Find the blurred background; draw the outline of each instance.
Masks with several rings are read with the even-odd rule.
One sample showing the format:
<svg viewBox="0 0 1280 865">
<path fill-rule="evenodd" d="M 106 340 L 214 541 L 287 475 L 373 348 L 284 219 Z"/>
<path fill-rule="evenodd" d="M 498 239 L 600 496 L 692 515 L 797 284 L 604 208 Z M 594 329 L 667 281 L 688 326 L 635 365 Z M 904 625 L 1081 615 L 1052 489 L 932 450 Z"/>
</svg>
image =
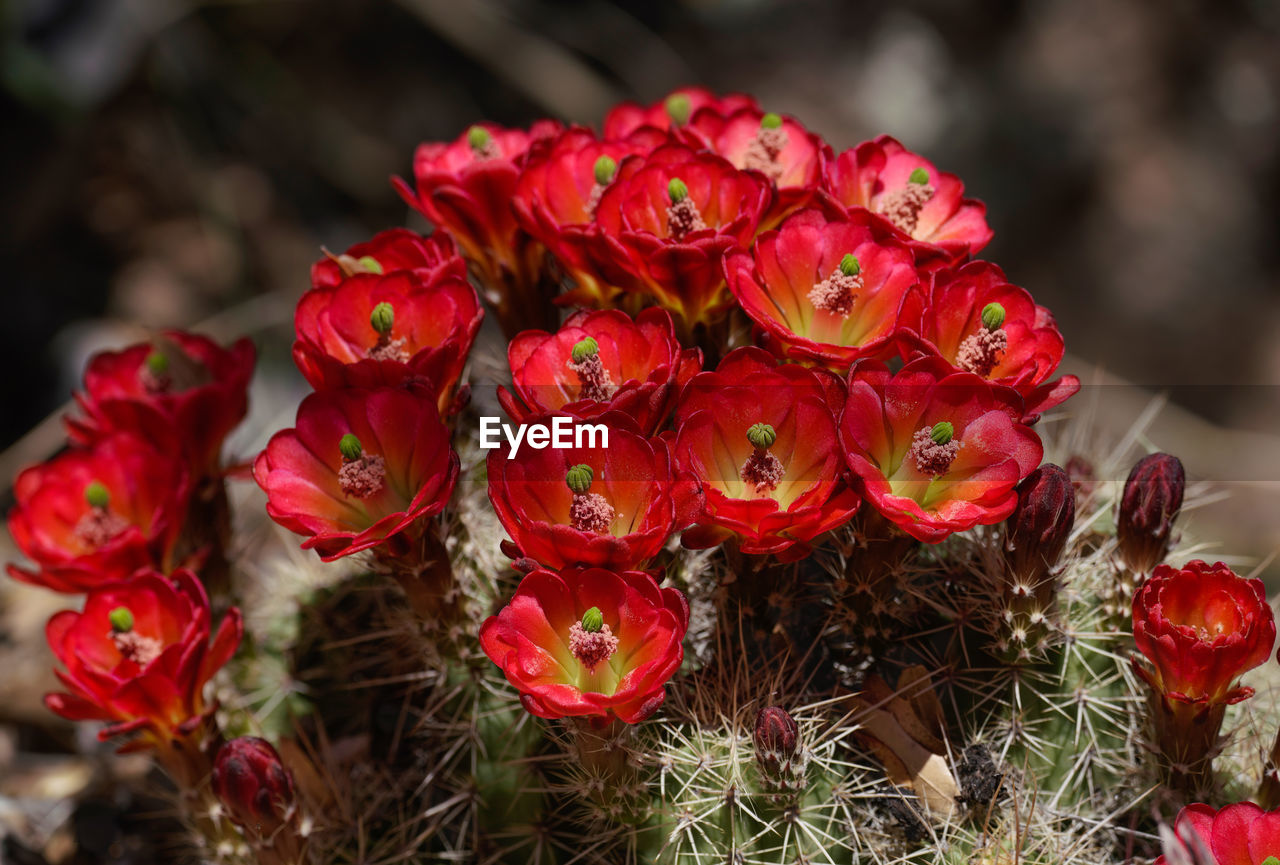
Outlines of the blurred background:
<svg viewBox="0 0 1280 865">
<path fill-rule="evenodd" d="M 681 84 L 752 92 L 766 109 L 793 114 L 840 150 L 884 132 L 965 179 L 970 194 L 985 200 L 996 238 L 984 253 L 1056 314 L 1085 392 L 1066 407 L 1097 441 L 1126 455 L 1099 467 L 1120 480 L 1139 451 L 1154 445 L 1182 456 L 1190 475 L 1227 494 L 1191 516 L 1196 536 L 1211 541 L 1205 557 L 1238 556 L 1243 572 L 1257 566 L 1280 589 L 1280 356 L 1280 3 L 1275 0 L 999 0 L 973 5 L 944 0 L 874 3 L 804 0 L 686 0 L 672 3 L 520 0 L 12 0 L 0 5 L 0 212 L 4 310 L 0 317 L 0 507 L 16 470 L 61 446 L 60 414 L 91 351 L 137 340 L 150 328 L 195 326 L 224 340 L 249 332 L 263 354 L 255 398 L 257 426 L 239 445 L 246 456 L 265 433 L 290 423 L 300 382 L 288 359 L 292 311 L 322 245 L 337 251 L 391 225 L 423 226 L 392 193 L 388 176 L 408 173 L 419 141 L 452 138 L 477 119 L 519 126 L 546 115 L 593 125 L 619 99 L 655 100 Z M 49 665 L 39 628 L 63 600 L 4 582 L 0 608 L 0 706 L 30 726 L 0 725 L 0 824 L 20 794 L 48 804 L 40 819 L 60 826 L 81 763 L 33 782 L 13 768 L 15 751 L 39 751 Z M 77 809 L 67 862 L 94 862 L 120 855 L 117 817 Z M 0 861 L 45 862 L 7 841 Z"/>
</svg>

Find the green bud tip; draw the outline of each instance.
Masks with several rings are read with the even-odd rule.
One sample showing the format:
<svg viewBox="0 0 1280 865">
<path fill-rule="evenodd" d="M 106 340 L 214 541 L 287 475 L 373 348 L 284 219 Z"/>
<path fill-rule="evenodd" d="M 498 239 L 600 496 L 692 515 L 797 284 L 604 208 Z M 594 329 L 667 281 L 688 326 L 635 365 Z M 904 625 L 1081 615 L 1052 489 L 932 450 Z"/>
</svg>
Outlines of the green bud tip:
<svg viewBox="0 0 1280 865">
<path fill-rule="evenodd" d="M 357 436 L 351 433 L 347 433 L 340 439 L 339 446 L 340 453 L 345 460 L 352 461 L 360 458 L 362 454 L 362 446 L 360 441 Z"/>
<path fill-rule="evenodd" d="M 1273 855 L 1263 860 L 1262 865 L 1280 865 L 1280 859 Z"/>
<path fill-rule="evenodd" d="M 853 254 L 845 254 L 842 259 L 839 266 L 842 273 L 846 276 L 854 276 L 860 273 L 860 262 Z"/>
<path fill-rule="evenodd" d="M 1006 316 L 1006 310 L 1000 303 L 996 302 L 986 304 L 981 313 L 981 319 L 984 327 L 993 331 L 1000 328 L 1004 323 Z"/>
<path fill-rule="evenodd" d="M 596 161 L 593 168 L 594 179 L 596 183 L 602 186 L 609 184 L 613 180 L 617 167 L 617 162 L 612 158 L 606 155 L 602 155 Z"/>
<path fill-rule="evenodd" d="M 767 450 L 776 440 L 776 432 L 772 426 L 763 422 L 759 422 L 752 425 L 747 432 L 747 439 L 753 447 L 759 450 Z"/>
<path fill-rule="evenodd" d="M 668 186 L 668 192 L 671 203 L 676 204 L 688 197 L 688 190 L 687 186 L 679 177 L 670 179 Z"/>
<path fill-rule="evenodd" d="M 476 125 L 470 128 L 467 135 L 468 145 L 475 151 L 480 151 L 486 148 L 492 142 L 492 137 L 488 130 L 481 126 Z"/>
<path fill-rule="evenodd" d="M 941 421 L 934 425 L 931 430 L 930 435 L 931 439 L 937 444 L 942 445 L 948 444 L 954 438 L 954 427 L 952 423 L 945 421 Z"/>
<path fill-rule="evenodd" d="M 394 325 L 394 308 L 390 303 L 383 301 L 375 305 L 370 316 L 370 323 L 374 330 L 381 336 L 386 336 L 390 334 Z"/>
<path fill-rule="evenodd" d="M 127 633 L 133 630 L 135 622 L 132 612 L 126 607 L 121 606 L 111 610 L 108 615 L 108 619 L 113 631 L 119 633 Z"/>
<path fill-rule="evenodd" d="M 146 366 L 150 373 L 157 377 L 165 375 L 169 369 L 169 359 L 164 353 L 158 350 L 153 350 L 146 356 L 145 361 Z"/>
<path fill-rule="evenodd" d="M 665 109 L 672 123 L 676 125 L 682 125 L 688 122 L 692 108 L 691 101 L 688 95 L 683 93 L 674 93 L 665 100 Z"/>
<path fill-rule="evenodd" d="M 761 120 L 761 128 L 766 129 L 776 129 L 781 127 L 782 123 L 782 119 L 779 114 L 770 112 L 765 114 Z"/>
<path fill-rule="evenodd" d="M 604 623 L 602 611 L 597 607 L 593 606 L 584 613 L 581 621 L 581 625 L 584 631 L 591 633 L 596 633 L 602 630 Z"/>
<path fill-rule="evenodd" d="M 109 505 L 110 495 L 108 488 L 100 480 L 93 480 L 88 483 L 84 489 L 84 496 L 87 503 L 93 508 L 104 509 Z"/>
<path fill-rule="evenodd" d="M 574 494 L 585 494 L 590 490 L 594 477 L 593 469 L 589 465 L 583 464 L 571 466 L 566 474 L 566 484 Z"/>
<path fill-rule="evenodd" d="M 597 341 L 593 338 L 588 336 L 576 343 L 571 350 L 571 357 L 574 363 L 580 363 L 586 359 L 595 356 L 598 352 L 599 347 Z"/>
<path fill-rule="evenodd" d="M 378 260 L 372 256 L 367 255 L 359 258 L 357 262 L 366 272 L 381 275 L 384 273 L 384 269 Z"/>
<path fill-rule="evenodd" d="M 912 171 L 907 180 L 911 183 L 922 185 L 929 183 L 929 176 L 927 170 L 921 167 L 919 167 Z"/>
</svg>

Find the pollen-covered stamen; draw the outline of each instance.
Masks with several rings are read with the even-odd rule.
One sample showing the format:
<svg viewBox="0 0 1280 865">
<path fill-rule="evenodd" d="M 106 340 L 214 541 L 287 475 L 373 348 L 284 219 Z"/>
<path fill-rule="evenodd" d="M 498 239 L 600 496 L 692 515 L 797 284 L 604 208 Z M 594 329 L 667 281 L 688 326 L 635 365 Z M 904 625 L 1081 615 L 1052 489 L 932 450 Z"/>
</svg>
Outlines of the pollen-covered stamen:
<svg viewBox="0 0 1280 865">
<path fill-rule="evenodd" d="M 700 212 L 689 195 L 687 185 L 679 178 L 672 178 L 668 185 L 668 196 L 671 203 L 667 210 L 668 222 L 668 235 L 677 242 L 683 241 L 690 234 L 707 228 Z"/>
<path fill-rule="evenodd" d="M 577 374 L 581 387 L 579 398 L 599 402 L 606 402 L 617 392 L 617 386 L 612 382 L 610 372 L 605 368 L 599 355 L 598 344 L 594 338 L 586 337 L 573 346 L 567 366 Z"/>
<path fill-rule="evenodd" d="M 981 315 L 982 324 L 977 332 L 965 338 L 961 343 L 957 352 L 956 365 L 960 368 L 978 375 L 987 378 L 998 364 L 1001 356 L 1008 349 L 1008 335 L 1002 328 L 1006 313 L 1004 307 L 995 301 L 984 306 Z"/>
<path fill-rule="evenodd" d="M 785 474 L 785 469 L 778 457 L 772 454 L 769 449 L 776 440 L 776 433 L 772 425 L 760 422 L 752 425 L 747 432 L 747 438 L 754 450 L 744 462 L 740 470 L 740 479 L 751 486 L 755 494 L 766 494 L 774 490 Z"/>
<path fill-rule="evenodd" d="M 163 646 L 159 640 L 141 635 L 134 630 L 134 616 L 128 608 L 123 606 L 112 609 L 107 616 L 111 627 L 109 635 L 120 654 L 140 667 L 144 667 L 157 658 L 163 652 Z"/>
<path fill-rule="evenodd" d="M 849 316 L 859 292 L 863 289 L 864 285 L 860 264 L 857 258 L 851 254 L 846 254 L 838 266 L 829 277 L 813 287 L 807 297 L 815 309 L 839 315 L 845 319 Z"/>
<path fill-rule="evenodd" d="M 782 127 L 782 119 L 778 114 L 770 113 L 764 115 L 755 137 L 750 144 L 744 156 L 744 168 L 761 172 L 776 182 L 781 176 L 783 170 L 778 158 L 788 143 L 788 135 Z"/>
<path fill-rule="evenodd" d="M 576 622 L 570 627 L 569 642 L 570 651 L 589 673 L 594 673 L 596 667 L 610 658 L 618 650 L 619 640 L 612 633 L 610 626 L 604 622 L 601 610 L 597 607 L 593 607 L 585 612 L 580 622 Z"/>
<path fill-rule="evenodd" d="M 589 492 L 595 475 L 590 465 L 580 464 L 570 468 L 566 474 L 566 483 L 573 495 L 570 511 L 571 526 L 578 531 L 601 535 L 608 534 L 616 514 L 615 510 L 604 496 Z"/>
<path fill-rule="evenodd" d="M 170 390 L 173 382 L 170 367 L 169 359 L 162 351 L 155 349 L 148 354 L 138 371 L 138 379 L 144 389 L 149 393 L 163 393 Z"/>
<path fill-rule="evenodd" d="M 614 178 L 617 168 L 617 161 L 606 155 L 602 155 L 595 162 L 593 168 L 593 185 L 586 206 L 587 213 L 593 217 L 598 207 L 599 202 L 605 190 Z"/>
<path fill-rule="evenodd" d="M 927 169 L 917 168 L 911 173 L 906 184 L 902 187 L 884 194 L 875 209 L 901 230 L 910 235 L 917 228 L 919 212 L 935 193 L 935 188 L 930 184 Z"/>
<path fill-rule="evenodd" d="M 382 456 L 364 453 L 360 441 L 354 434 L 348 433 L 338 442 L 343 462 L 338 473 L 339 484 L 343 493 L 350 497 L 363 499 L 375 495 L 384 488 L 386 475 L 385 460 Z"/>
<path fill-rule="evenodd" d="M 500 154 L 497 145 L 489 131 L 483 127 L 477 125 L 470 128 L 466 138 L 476 161 L 498 158 Z"/>
<path fill-rule="evenodd" d="M 407 338 L 391 338 L 395 318 L 393 305 L 384 301 L 375 305 L 370 316 L 370 325 L 378 335 L 378 340 L 367 352 L 367 357 L 374 360 L 391 360 L 403 363 L 410 359 L 410 354 L 406 347 Z"/>
<path fill-rule="evenodd" d="M 123 518 L 109 511 L 110 492 L 102 481 L 94 480 L 85 486 L 84 496 L 89 508 L 79 519 L 73 531 L 76 537 L 92 548 L 101 547 L 126 530 L 131 524 Z"/>
<path fill-rule="evenodd" d="M 917 431 L 913 436 L 911 447 L 906 458 L 912 460 L 920 473 L 929 477 L 935 478 L 946 474 L 959 451 L 961 443 L 954 440 L 954 427 L 950 422 L 942 421 L 931 427 L 925 427 Z"/>
</svg>

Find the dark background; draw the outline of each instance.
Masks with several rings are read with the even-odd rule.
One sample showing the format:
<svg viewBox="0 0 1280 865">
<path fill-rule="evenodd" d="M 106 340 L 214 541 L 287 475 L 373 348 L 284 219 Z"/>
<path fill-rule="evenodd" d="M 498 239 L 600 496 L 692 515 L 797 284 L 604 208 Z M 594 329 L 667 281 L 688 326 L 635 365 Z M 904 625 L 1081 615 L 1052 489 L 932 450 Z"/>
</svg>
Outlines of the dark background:
<svg viewBox="0 0 1280 865">
<path fill-rule="evenodd" d="M 655 99 L 685 82 L 754 93 L 767 109 L 793 113 L 840 149 L 885 131 L 966 179 L 970 193 L 987 201 L 996 239 L 984 253 L 1057 314 L 1076 370 L 1094 367 L 1155 390 L 1176 385 L 1171 397 L 1218 426 L 1267 433 L 1280 427 L 1277 390 L 1256 386 L 1280 383 L 1280 228 L 1280 170 L 1280 3 L 1081 0 L 963 4 L 941 0 L 870 4 L 784 0 L 688 0 L 678 3 L 553 3 L 534 0 L 370 0 L 183 3 L 178 0 L 14 0 L 5 9 L 3 40 L 3 313 L 0 444 L 11 444 L 65 401 L 89 350 L 137 338 L 133 328 L 211 324 L 228 338 L 240 330 L 285 345 L 291 310 L 321 244 L 337 248 L 409 219 L 387 176 L 407 172 L 418 141 L 453 137 L 477 118 L 522 125 L 544 114 L 597 125 L 608 105 L 621 98 Z"/>
</svg>

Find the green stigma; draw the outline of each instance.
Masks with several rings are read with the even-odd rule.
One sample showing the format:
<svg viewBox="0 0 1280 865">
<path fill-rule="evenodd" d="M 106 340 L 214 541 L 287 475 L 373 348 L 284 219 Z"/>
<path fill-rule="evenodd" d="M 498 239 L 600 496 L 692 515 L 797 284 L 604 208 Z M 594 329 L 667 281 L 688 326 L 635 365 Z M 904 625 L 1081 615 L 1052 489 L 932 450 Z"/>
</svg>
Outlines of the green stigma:
<svg viewBox="0 0 1280 865">
<path fill-rule="evenodd" d="M 954 427 L 952 423 L 945 421 L 941 421 L 934 425 L 930 432 L 930 436 L 933 442 L 939 445 L 945 445 L 952 441 L 954 434 Z"/>
<path fill-rule="evenodd" d="M 841 260 L 839 268 L 843 275 L 848 276 L 854 276 L 860 273 L 861 268 L 859 260 L 853 254 L 845 254 Z"/>
<path fill-rule="evenodd" d="M 492 141 L 492 136 L 488 130 L 481 126 L 477 125 L 471 127 L 467 134 L 467 141 L 472 150 L 478 152 L 482 151 L 489 146 Z"/>
<path fill-rule="evenodd" d="M 388 336 L 393 329 L 395 316 L 393 306 L 388 302 L 383 301 L 375 305 L 370 316 L 370 322 L 373 329 L 381 336 Z"/>
<path fill-rule="evenodd" d="M 131 610 L 126 607 L 121 606 L 113 609 L 108 613 L 108 620 L 113 631 L 117 633 L 127 633 L 133 630 L 135 620 Z"/>
<path fill-rule="evenodd" d="M 929 178 L 927 170 L 921 167 L 912 171 L 908 178 L 908 182 L 919 185 L 923 185 L 929 183 Z"/>
<path fill-rule="evenodd" d="M 599 347 L 597 341 L 593 338 L 588 336 L 573 345 L 571 352 L 571 358 L 574 363 L 580 363 L 590 357 L 597 355 Z"/>
<path fill-rule="evenodd" d="M 770 424 L 759 422 L 752 425 L 747 432 L 747 438 L 750 444 L 758 450 L 768 450 L 776 440 L 776 431 Z"/>
<path fill-rule="evenodd" d="M 585 494 L 590 490 L 594 477 L 593 469 L 589 465 L 579 464 L 569 468 L 566 474 L 566 484 L 573 493 L 580 495 Z"/>
<path fill-rule="evenodd" d="M 89 482 L 84 489 L 84 497 L 86 501 L 91 507 L 99 509 L 104 509 L 108 507 L 110 499 L 110 494 L 108 489 L 105 484 L 96 479 Z"/>
<path fill-rule="evenodd" d="M 362 446 L 358 437 L 350 432 L 340 438 L 339 449 L 344 460 L 351 461 L 359 459 L 362 454 Z"/>
<path fill-rule="evenodd" d="M 366 272 L 379 275 L 384 274 L 384 269 L 378 260 L 372 256 L 367 255 L 359 258 L 357 262 Z"/>
<path fill-rule="evenodd" d="M 597 633 L 602 630 L 604 623 L 602 611 L 597 607 L 593 606 L 584 613 L 581 621 L 581 625 L 584 631 L 591 633 Z"/>
<path fill-rule="evenodd" d="M 609 184 L 613 179 L 617 169 L 617 161 L 606 155 L 601 155 L 594 164 L 593 173 L 595 182 L 601 186 Z"/>
<path fill-rule="evenodd" d="M 692 108 L 691 100 L 687 94 L 681 93 L 674 93 L 667 98 L 664 105 L 666 111 L 673 125 L 682 125 L 688 122 Z"/>
<path fill-rule="evenodd" d="M 148 370 L 153 376 L 159 377 L 164 375 L 168 372 L 170 364 L 168 357 L 162 352 L 158 350 L 153 350 L 145 357 L 145 363 Z"/>
<path fill-rule="evenodd" d="M 764 129 L 776 129 L 781 127 L 782 123 L 782 119 L 779 114 L 770 112 L 765 114 L 761 120 L 760 126 Z"/>
<path fill-rule="evenodd" d="M 1000 328 L 1004 323 L 1006 316 L 1006 310 L 1000 303 L 996 302 L 986 304 L 981 313 L 981 320 L 985 328 L 992 331 Z"/>
<path fill-rule="evenodd" d="M 668 186 L 668 192 L 669 198 L 672 204 L 678 203 L 688 197 L 688 187 L 679 177 L 670 179 Z"/>
</svg>

